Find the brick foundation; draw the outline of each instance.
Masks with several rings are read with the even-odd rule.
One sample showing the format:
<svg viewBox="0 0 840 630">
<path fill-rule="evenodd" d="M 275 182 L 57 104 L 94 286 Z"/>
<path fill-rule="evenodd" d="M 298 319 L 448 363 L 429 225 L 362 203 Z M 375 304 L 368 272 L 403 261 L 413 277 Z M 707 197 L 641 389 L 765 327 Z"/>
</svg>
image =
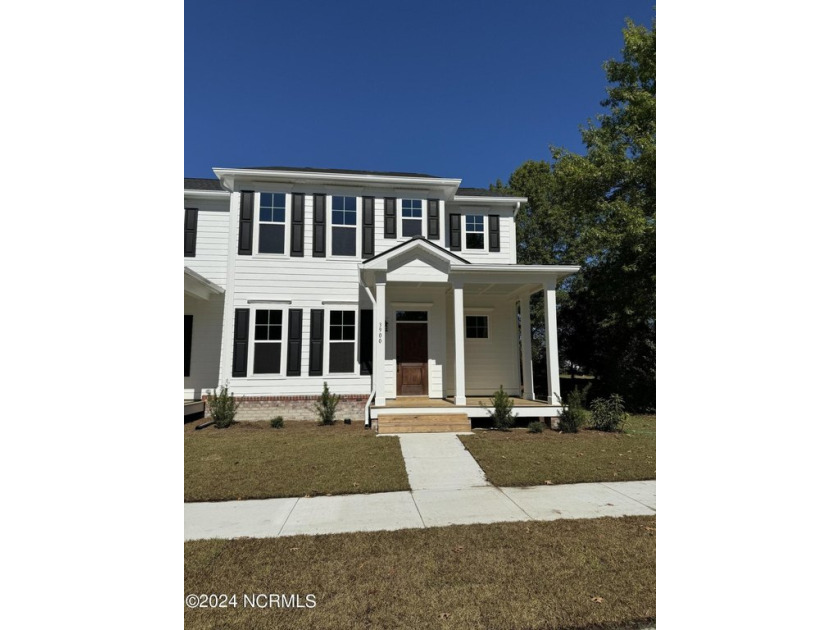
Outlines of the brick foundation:
<svg viewBox="0 0 840 630">
<path fill-rule="evenodd" d="M 279 415 L 283 417 L 285 421 L 318 421 L 318 416 L 314 409 L 315 403 L 321 396 L 313 395 L 311 396 L 237 396 L 236 400 L 240 403 L 236 416 L 236 421 L 267 421 Z M 346 418 L 350 418 L 354 422 L 364 422 L 364 409 L 368 395 L 342 395 L 336 411 L 336 422 L 340 423 Z M 209 405 L 205 404 L 205 418 L 210 416 Z M 206 395 L 201 398 L 206 403 Z"/>
</svg>

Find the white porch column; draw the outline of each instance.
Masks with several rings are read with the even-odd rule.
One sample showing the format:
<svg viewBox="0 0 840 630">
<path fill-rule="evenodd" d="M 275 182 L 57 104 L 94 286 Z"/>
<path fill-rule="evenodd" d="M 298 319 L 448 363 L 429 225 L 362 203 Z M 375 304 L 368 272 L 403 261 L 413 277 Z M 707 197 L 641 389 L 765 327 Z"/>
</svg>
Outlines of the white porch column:
<svg viewBox="0 0 840 630">
<path fill-rule="evenodd" d="M 386 403 L 385 378 L 385 371 L 384 367 L 385 361 L 386 327 L 386 284 L 384 275 L 376 278 L 376 297 L 374 331 L 374 378 L 375 398 L 374 405 L 383 407 Z"/>
<path fill-rule="evenodd" d="M 532 357 L 532 335 L 530 301 L 530 294 L 525 294 L 520 297 L 520 325 L 521 335 L 520 339 L 521 347 L 521 358 L 523 378 L 523 397 L 528 400 L 534 400 L 533 374 Z"/>
<path fill-rule="evenodd" d="M 465 386 L 465 357 L 464 328 L 463 283 L 461 280 L 453 280 L 454 324 L 455 359 L 455 405 L 466 405 Z"/>
<path fill-rule="evenodd" d="M 560 394 L 558 345 L 556 298 L 556 281 L 545 282 L 544 288 L 545 304 L 545 337 L 547 362 L 548 398 L 550 403 L 557 404 Z"/>
</svg>

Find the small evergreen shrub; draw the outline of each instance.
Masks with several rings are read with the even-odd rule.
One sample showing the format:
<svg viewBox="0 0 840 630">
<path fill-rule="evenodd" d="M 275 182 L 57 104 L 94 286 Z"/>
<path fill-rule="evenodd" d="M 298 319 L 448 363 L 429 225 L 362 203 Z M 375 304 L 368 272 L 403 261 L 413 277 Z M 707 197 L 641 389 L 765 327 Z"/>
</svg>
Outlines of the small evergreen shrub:
<svg viewBox="0 0 840 630">
<path fill-rule="evenodd" d="M 270 426 L 273 428 L 283 428 L 284 424 L 284 420 L 283 416 L 276 416 L 276 417 L 270 420 Z"/>
<path fill-rule="evenodd" d="M 544 427 L 542 421 L 531 421 L 528 426 L 528 433 L 542 433 Z"/>
<path fill-rule="evenodd" d="M 591 402 L 592 420 L 593 428 L 603 431 L 622 431 L 625 420 L 627 416 L 625 412 L 623 398 L 617 394 L 612 394 L 607 399 L 599 398 Z"/>
<path fill-rule="evenodd" d="M 571 433 L 577 433 L 580 427 L 584 425 L 586 421 L 585 402 L 590 385 L 587 385 L 583 390 L 577 389 L 573 389 L 567 396 L 567 406 L 559 415 L 558 429 L 562 432 Z"/>
<path fill-rule="evenodd" d="M 331 394 L 328 386 L 325 381 L 320 399 L 316 403 L 314 408 L 319 418 L 319 425 L 333 425 L 335 422 L 336 409 L 340 400 L 340 396 L 336 394 Z"/>
<path fill-rule="evenodd" d="M 494 428 L 506 431 L 510 429 L 516 421 L 516 414 L 512 414 L 513 404 L 510 398 L 504 391 L 501 384 L 499 389 L 494 392 L 492 402 L 493 407 L 491 416 Z"/>
<path fill-rule="evenodd" d="M 229 393 L 227 384 L 221 388 L 219 394 L 214 387 L 212 394 L 208 395 L 207 400 L 207 404 L 210 410 L 210 414 L 216 428 L 226 428 L 233 424 L 240 403 L 236 401 L 233 395 Z"/>
</svg>

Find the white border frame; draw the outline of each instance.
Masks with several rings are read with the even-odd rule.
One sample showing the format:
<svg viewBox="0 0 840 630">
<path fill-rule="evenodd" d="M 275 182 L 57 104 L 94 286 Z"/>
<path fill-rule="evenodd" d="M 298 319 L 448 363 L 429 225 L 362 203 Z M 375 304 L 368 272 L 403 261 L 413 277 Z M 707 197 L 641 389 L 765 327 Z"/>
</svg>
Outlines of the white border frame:
<svg viewBox="0 0 840 630">
<path fill-rule="evenodd" d="M 290 193 L 283 191 L 259 190 L 255 191 L 254 208 L 254 240 L 252 248 L 252 256 L 278 259 L 290 259 L 291 209 L 292 198 Z M 285 194 L 285 220 L 283 224 L 285 226 L 284 237 L 284 253 L 271 253 L 259 251 L 259 239 L 261 227 L 261 222 L 259 219 L 260 205 L 260 201 L 262 193 L 273 194 Z M 271 222 L 277 225 L 280 223 Z M 304 208 L 305 206 L 305 197 L 304 199 Z"/>
<path fill-rule="evenodd" d="M 289 304 L 249 304 L 250 311 L 249 320 L 249 346 L 248 369 L 247 373 L 249 379 L 262 380 L 274 380 L 286 378 L 288 346 L 289 322 Z M 255 338 L 256 316 L 256 310 L 283 311 L 283 328 L 280 342 L 281 344 L 281 358 L 280 373 L 263 373 L 255 374 L 253 368 L 255 356 L 255 347 L 258 342 Z"/>
</svg>

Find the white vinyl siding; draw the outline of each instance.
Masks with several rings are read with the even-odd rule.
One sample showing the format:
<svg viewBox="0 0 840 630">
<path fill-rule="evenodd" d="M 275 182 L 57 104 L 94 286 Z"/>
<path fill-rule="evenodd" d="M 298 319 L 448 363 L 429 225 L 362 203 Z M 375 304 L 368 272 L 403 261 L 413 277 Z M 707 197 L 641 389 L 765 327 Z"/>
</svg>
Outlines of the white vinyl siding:
<svg viewBox="0 0 840 630">
<path fill-rule="evenodd" d="M 184 257 L 184 265 L 224 289 L 226 284 L 229 229 L 229 202 L 227 198 L 215 199 L 200 199 L 185 197 L 184 207 L 198 208 L 195 257 Z"/>
<path fill-rule="evenodd" d="M 190 376 L 184 378 L 184 399 L 199 400 L 204 391 L 217 387 L 222 337 L 222 328 L 224 295 L 214 295 L 208 301 L 184 295 L 184 314 L 193 316 L 190 361 Z"/>
</svg>

